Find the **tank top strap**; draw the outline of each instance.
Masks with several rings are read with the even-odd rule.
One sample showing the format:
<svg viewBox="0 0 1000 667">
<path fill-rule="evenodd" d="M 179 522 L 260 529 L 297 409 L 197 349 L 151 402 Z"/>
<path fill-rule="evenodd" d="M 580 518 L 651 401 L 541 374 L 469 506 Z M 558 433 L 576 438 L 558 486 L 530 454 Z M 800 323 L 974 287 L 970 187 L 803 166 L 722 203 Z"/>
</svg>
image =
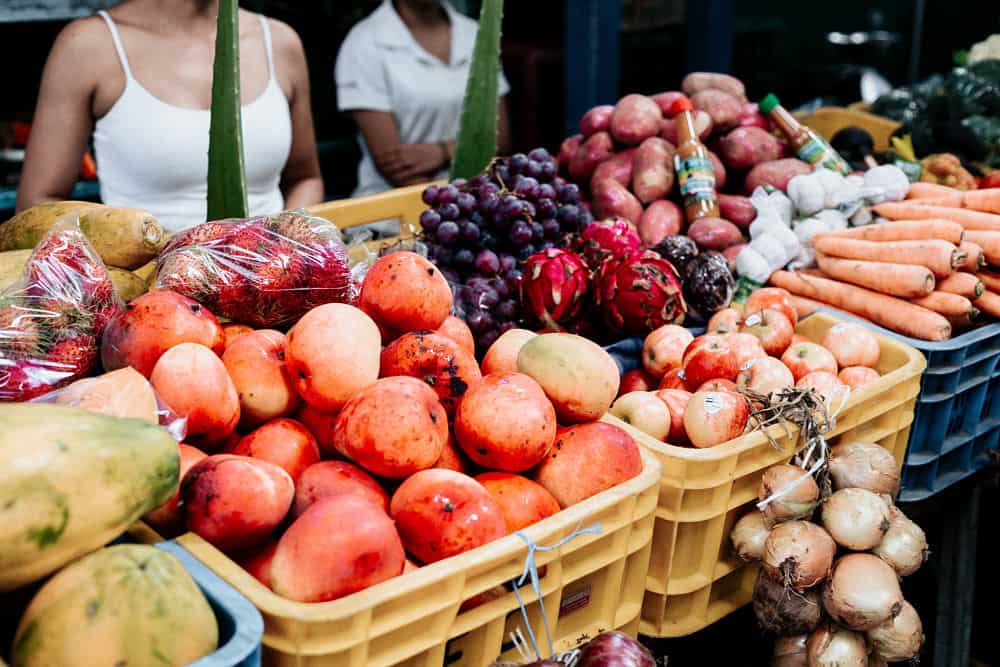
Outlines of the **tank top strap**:
<svg viewBox="0 0 1000 667">
<path fill-rule="evenodd" d="M 133 79 L 125 49 L 115 24 L 108 12 L 101 9 L 98 13 L 106 23 L 111 34 L 112 40 L 127 80 Z"/>
<path fill-rule="evenodd" d="M 268 66 L 269 76 L 269 80 L 272 80 L 276 78 L 273 55 L 271 33 L 267 19 L 264 15 L 258 14 L 262 29 Z"/>
</svg>

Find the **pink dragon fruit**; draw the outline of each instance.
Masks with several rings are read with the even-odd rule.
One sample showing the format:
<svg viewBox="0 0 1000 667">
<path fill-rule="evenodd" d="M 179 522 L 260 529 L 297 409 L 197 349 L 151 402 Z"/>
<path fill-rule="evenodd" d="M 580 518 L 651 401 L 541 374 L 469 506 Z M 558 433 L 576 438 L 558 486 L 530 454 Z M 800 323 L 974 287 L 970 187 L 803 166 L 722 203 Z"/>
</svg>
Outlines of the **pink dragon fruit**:
<svg viewBox="0 0 1000 667">
<path fill-rule="evenodd" d="M 587 264 L 592 270 L 596 271 L 606 259 L 619 259 L 641 249 L 641 241 L 635 226 L 625 218 L 610 218 L 605 220 L 593 222 L 582 231 L 576 248 Z"/>
<path fill-rule="evenodd" d="M 583 303 L 583 299 L 589 290 L 590 284 L 589 270 L 580 257 L 572 252 L 560 249 L 552 248 L 531 256 L 525 261 L 521 289 L 522 301 L 540 322 L 547 328 L 558 330 L 575 319 L 579 314 Z"/>
<path fill-rule="evenodd" d="M 682 322 L 686 312 L 686 306 L 678 273 L 670 263 L 654 252 L 645 251 L 634 253 L 620 260 L 607 260 L 601 267 L 596 282 L 596 302 L 606 324 L 616 330 L 632 336 L 645 336 L 662 325 Z"/>
</svg>

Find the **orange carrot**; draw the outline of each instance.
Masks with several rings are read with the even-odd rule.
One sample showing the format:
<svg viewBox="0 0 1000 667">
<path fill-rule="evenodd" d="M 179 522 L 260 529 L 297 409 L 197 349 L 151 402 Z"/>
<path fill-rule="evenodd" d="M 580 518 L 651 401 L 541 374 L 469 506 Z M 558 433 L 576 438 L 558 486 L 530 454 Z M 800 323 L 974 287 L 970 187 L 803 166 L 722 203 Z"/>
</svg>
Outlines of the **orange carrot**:
<svg viewBox="0 0 1000 667">
<path fill-rule="evenodd" d="M 931 198 L 923 198 L 911 200 L 911 203 L 926 206 L 935 206 L 951 208 L 963 208 L 963 202 L 962 195 L 960 194 Z"/>
<path fill-rule="evenodd" d="M 991 292 L 1000 293 L 1000 273 L 989 271 L 991 270 L 981 270 L 976 275 L 984 284 L 986 292 L 983 293 Z"/>
<path fill-rule="evenodd" d="M 850 283 L 902 298 L 911 298 L 928 296 L 935 288 L 935 277 L 929 269 L 923 266 L 837 258 L 829 256 L 821 252 L 816 252 L 816 262 L 825 275 L 834 279 Z"/>
<path fill-rule="evenodd" d="M 890 220 L 943 219 L 951 220 L 960 224 L 967 230 L 1000 231 L 1000 215 L 967 209 L 922 205 L 916 201 L 907 201 L 899 202 L 887 202 L 872 207 L 873 211 Z"/>
<path fill-rule="evenodd" d="M 976 276 L 971 273 L 963 272 L 957 272 L 937 283 L 937 290 L 943 292 L 959 295 L 971 300 L 974 300 L 980 296 L 985 289 L 984 284 Z"/>
<path fill-rule="evenodd" d="M 795 295 L 790 295 L 791 302 L 797 313 L 800 319 L 804 317 L 818 309 L 827 305 L 822 302 Z"/>
<path fill-rule="evenodd" d="M 967 317 L 971 320 L 976 318 L 979 312 L 966 297 L 941 291 L 935 291 L 931 295 L 918 299 L 912 300 L 913 304 L 932 310 L 948 318 L 960 318 Z"/>
<path fill-rule="evenodd" d="M 951 326 L 947 319 L 937 313 L 897 298 L 837 281 L 814 277 L 786 271 L 777 271 L 770 277 L 770 285 L 783 288 L 795 295 L 822 301 L 836 308 L 862 317 L 882 326 L 908 336 L 933 341 L 945 340 L 951 336 Z"/>
<path fill-rule="evenodd" d="M 983 312 L 995 318 L 1000 318 L 1000 295 L 992 291 L 985 291 L 976 301 L 976 306 Z"/>
<path fill-rule="evenodd" d="M 986 188 L 988 189 L 966 191 L 963 195 L 962 202 L 962 207 L 978 211 L 996 214 L 1000 214 L 1000 188 Z"/>
<path fill-rule="evenodd" d="M 910 183 L 906 197 L 907 200 L 918 199 L 948 197 L 948 196 L 961 195 L 961 191 L 951 187 L 927 182 Z"/>
<path fill-rule="evenodd" d="M 986 266 L 986 259 L 982 248 L 978 245 L 969 241 L 963 240 L 959 245 L 959 250 L 966 253 L 968 257 L 966 263 L 958 267 L 960 270 L 974 273 Z"/>
<path fill-rule="evenodd" d="M 957 245 L 961 242 L 964 231 L 963 227 L 957 223 L 946 220 L 907 220 L 876 223 L 835 232 L 825 233 L 821 236 L 832 236 L 870 241 L 893 241 L 938 239 L 947 241 Z"/>
<path fill-rule="evenodd" d="M 978 245 L 982 248 L 985 257 L 988 264 L 994 266 L 1000 266 L 1000 231 L 993 232 L 989 231 L 968 230 L 966 234 L 969 241 Z"/>
<path fill-rule="evenodd" d="M 963 265 L 968 257 L 947 241 L 933 239 L 917 241 L 904 241 L 878 242 L 841 238 L 829 235 L 812 238 L 813 247 L 819 252 L 840 258 L 900 264 L 927 266 L 937 277 L 944 277 L 951 274 L 955 267 Z"/>
</svg>

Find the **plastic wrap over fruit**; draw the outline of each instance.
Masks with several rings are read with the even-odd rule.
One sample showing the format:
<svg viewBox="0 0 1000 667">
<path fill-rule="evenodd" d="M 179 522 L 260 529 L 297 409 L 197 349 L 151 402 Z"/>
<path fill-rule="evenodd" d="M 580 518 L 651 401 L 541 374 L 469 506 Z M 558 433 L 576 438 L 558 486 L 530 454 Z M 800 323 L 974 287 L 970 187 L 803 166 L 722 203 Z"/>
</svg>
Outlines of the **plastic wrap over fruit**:
<svg viewBox="0 0 1000 667">
<path fill-rule="evenodd" d="M 129 366 L 99 376 L 82 378 L 60 388 L 32 399 L 31 402 L 54 404 L 78 408 L 114 417 L 136 419 L 159 425 L 167 430 L 176 441 L 183 441 L 187 433 L 187 419 L 172 410 L 142 374 Z"/>
<path fill-rule="evenodd" d="M 275 327 L 291 323 L 313 307 L 329 302 L 352 303 L 357 299 L 358 284 L 351 271 L 348 249 L 343 242 L 340 231 L 332 222 L 309 214 L 302 210 L 293 210 L 270 216 L 208 222 L 185 231 L 174 237 L 157 260 L 156 287 L 170 289 L 202 303 L 217 315 L 258 327 Z"/>
<path fill-rule="evenodd" d="M 25 401 L 77 379 L 90 371 L 97 361 L 100 337 L 108 322 L 123 310 L 123 303 L 116 293 L 108 271 L 81 231 L 77 214 L 73 213 L 56 222 L 31 253 L 19 280 L 0 292 L 0 401 Z"/>
</svg>

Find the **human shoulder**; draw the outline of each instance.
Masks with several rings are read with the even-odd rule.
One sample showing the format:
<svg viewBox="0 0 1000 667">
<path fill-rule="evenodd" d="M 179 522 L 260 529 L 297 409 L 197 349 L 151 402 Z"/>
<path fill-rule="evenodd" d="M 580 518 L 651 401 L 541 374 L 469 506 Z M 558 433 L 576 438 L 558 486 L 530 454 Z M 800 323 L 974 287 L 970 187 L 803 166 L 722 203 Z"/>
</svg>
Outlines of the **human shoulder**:
<svg viewBox="0 0 1000 667">
<path fill-rule="evenodd" d="M 275 18 L 265 17 L 269 27 L 272 37 L 272 43 L 276 52 L 283 53 L 287 55 L 297 56 L 303 54 L 304 50 L 301 39 L 296 30 L 286 23 Z"/>
<path fill-rule="evenodd" d="M 93 84 L 106 73 L 108 67 L 120 68 L 111 33 L 102 18 L 96 15 L 75 20 L 66 25 L 56 37 L 49 55 L 48 66 L 57 76 L 61 74 L 81 85 Z"/>
</svg>

